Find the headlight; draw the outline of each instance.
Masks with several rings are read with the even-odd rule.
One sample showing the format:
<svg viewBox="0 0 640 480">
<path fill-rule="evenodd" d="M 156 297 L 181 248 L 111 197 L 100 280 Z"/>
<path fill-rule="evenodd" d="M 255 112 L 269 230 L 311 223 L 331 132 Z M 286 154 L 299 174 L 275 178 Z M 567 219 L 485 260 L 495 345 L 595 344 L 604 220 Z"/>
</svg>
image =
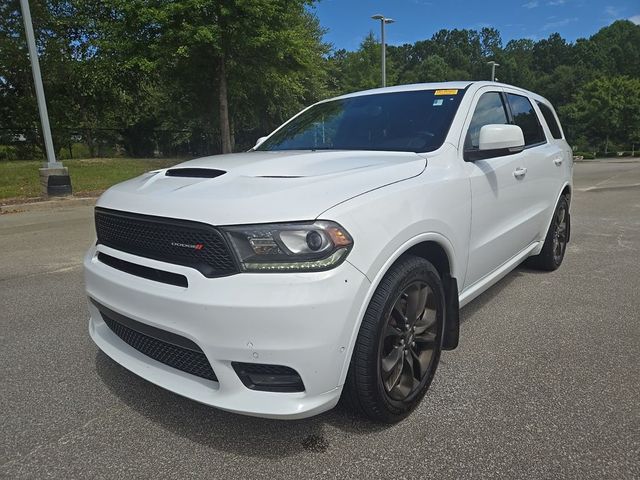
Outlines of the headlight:
<svg viewBox="0 0 640 480">
<path fill-rule="evenodd" d="M 230 240 L 239 259 L 243 271 L 262 272 L 312 271 L 326 270 L 335 267 L 345 259 L 353 244 L 351 237 L 346 230 L 336 223 L 329 221 L 318 221 L 311 223 L 292 223 L 270 224 L 224 227 L 224 231 Z"/>
</svg>

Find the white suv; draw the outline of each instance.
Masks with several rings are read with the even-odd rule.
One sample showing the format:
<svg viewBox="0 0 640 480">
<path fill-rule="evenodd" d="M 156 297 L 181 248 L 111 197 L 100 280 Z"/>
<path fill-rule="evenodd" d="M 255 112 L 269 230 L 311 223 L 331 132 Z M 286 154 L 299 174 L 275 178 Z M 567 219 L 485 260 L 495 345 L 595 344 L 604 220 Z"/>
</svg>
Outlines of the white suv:
<svg viewBox="0 0 640 480">
<path fill-rule="evenodd" d="M 351 94 L 318 103 L 302 111 L 246 153 L 201 158 L 164 170 L 151 172 L 110 188 L 99 200 L 95 211 L 97 242 L 85 256 L 86 289 L 89 299 L 91 337 L 108 356 L 143 378 L 193 400 L 233 412 L 273 418 L 304 418 L 333 408 L 341 397 L 356 410 L 378 421 L 393 422 L 404 418 L 422 399 L 436 371 L 441 351 L 455 348 L 458 342 L 458 310 L 527 258 L 531 265 L 550 271 L 561 265 L 569 237 L 569 208 L 572 186 L 572 156 L 552 106 L 542 97 L 515 87 L 491 82 L 458 82 L 392 87 Z"/>
</svg>

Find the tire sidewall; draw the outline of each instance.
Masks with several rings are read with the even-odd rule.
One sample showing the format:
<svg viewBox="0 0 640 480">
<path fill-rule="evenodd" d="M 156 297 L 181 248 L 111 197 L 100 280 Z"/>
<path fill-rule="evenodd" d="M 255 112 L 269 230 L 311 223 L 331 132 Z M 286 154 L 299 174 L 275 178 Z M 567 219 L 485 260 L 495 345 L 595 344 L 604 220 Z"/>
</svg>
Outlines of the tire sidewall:
<svg viewBox="0 0 640 480">
<path fill-rule="evenodd" d="M 370 366 L 375 370 L 376 385 L 378 397 L 384 410 L 395 416 L 404 417 L 417 406 L 426 393 L 435 374 L 440 357 L 443 334 L 444 312 L 445 304 L 442 283 L 436 270 L 430 263 L 423 259 L 416 257 L 409 269 L 405 263 L 400 266 L 406 268 L 404 275 L 394 282 L 389 294 L 386 295 L 384 306 L 381 312 L 374 312 L 377 316 L 376 349 L 373 357 L 375 364 Z M 386 391 L 381 378 L 380 365 L 381 345 L 380 338 L 386 326 L 387 319 L 398 298 L 405 288 L 417 280 L 425 281 L 435 295 L 436 308 L 437 336 L 429 371 L 421 383 L 420 387 L 407 398 L 401 401 L 392 399 Z"/>
<path fill-rule="evenodd" d="M 565 215 L 567 232 L 568 233 L 570 219 L 569 214 L 569 208 L 567 200 L 564 195 L 560 197 L 552 218 L 551 228 L 549 230 L 547 241 L 549 244 L 551 259 L 555 270 L 563 263 L 568 241 L 567 243 L 566 239 L 562 251 L 562 255 L 559 260 L 556 260 L 553 250 L 553 238 L 556 234 L 558 227 L 556 223 L 556 217 L 561 208 L 565 209 Z"/>
</svg>

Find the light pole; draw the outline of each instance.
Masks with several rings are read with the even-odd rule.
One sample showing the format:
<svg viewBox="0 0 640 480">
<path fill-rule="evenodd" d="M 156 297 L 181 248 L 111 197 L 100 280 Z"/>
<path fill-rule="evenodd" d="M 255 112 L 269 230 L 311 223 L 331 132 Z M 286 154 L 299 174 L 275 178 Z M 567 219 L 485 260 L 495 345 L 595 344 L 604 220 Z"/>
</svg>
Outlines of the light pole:
<svg viewBox="0 0 640 480">
<path fill-rule="evenodd" d="M 381 24 L 381 66 L 382 72 L 381 76 L 382 80 L 382 87 L 386 87 L 386 54 L 385 31 L 385 24 L 394 23 L 394 20 L 390 18 L 385 18 L 382 14 L 378 14 L 370 17 L 375 20 L 380 20 Z"/>
<path fill-rule="evenodd" d="M 40 117 L 43 137 L 44 137 L 45 148 L 49 167 L 61 167 L 62 165 L 56 161 L 50 128 L 46 103 L 39 64 L 38 56 L 36 48 L 35 39 L 30 12 L 28 0 L 20 0 L 25 30 L 35 87 L 37 101 Z"/>
<path fill-rule="evenodd" d="M 45 148 L 47 158 L 47 162 L 40 170 L 40 176 L 43 196 L 56 195 L 66 195 L 71 193 L 71 186 L 68 171 L 62 164 L 56 160 L 50 127 L 46 102 L 37 52 L 33 27 L 28 0 L 20 0 L 21 7 L 33 77 Z"/>
<path fill-rule="evenodd" d="M 498 67 L 501 65 L 494 61 L 490 61 L 486 63 L 489 65 L 491 65 L 491 81 L 496 81 L 495 72 L 496 67 Z"/>
</svg>

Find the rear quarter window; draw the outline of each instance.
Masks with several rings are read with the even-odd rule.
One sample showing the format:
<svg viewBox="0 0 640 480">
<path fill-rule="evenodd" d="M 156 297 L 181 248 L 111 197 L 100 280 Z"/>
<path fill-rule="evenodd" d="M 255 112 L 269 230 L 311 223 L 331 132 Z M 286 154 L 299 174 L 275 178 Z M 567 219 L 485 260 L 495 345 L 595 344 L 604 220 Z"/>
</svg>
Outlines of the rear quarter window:
<svg viewBox="0 0 640 480">
<path fill-rule="evenodd" d="M 559 125 L 553 112 L 550 107 L 545 104 L 541 102 L 537 101 L 537 104 L 549 128 L 554 139 L 562 139 L 562 133 Z"/>
</svg>

